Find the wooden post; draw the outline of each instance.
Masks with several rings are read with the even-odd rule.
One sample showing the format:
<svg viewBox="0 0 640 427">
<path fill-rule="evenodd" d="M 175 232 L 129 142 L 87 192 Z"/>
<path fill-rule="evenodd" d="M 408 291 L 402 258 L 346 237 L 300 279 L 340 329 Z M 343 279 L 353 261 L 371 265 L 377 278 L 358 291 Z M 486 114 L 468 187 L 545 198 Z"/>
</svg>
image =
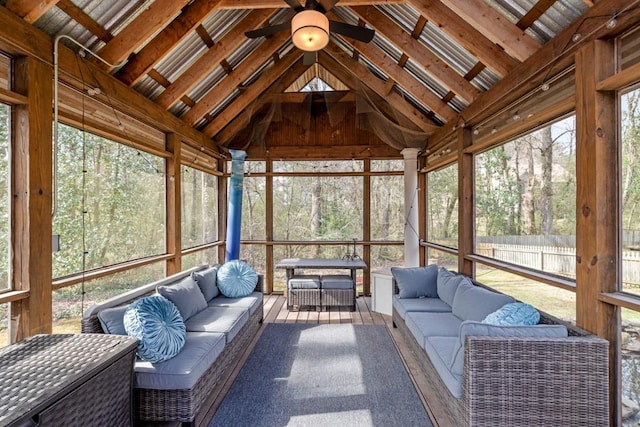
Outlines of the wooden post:
<svg viewBox="0 0 640 427">
<path fill-rule="evenodd" d="M 466 259 L 466 255 L 473 254 L 474 250 L 475 233 L 474 178 L 474 169 L 473 154 L 465 153 L 464 150 L 472 144 L 472 133 L 470 129 L 464 128 L 458 129 L 458 194 L 458 271 L 473 278 L 475 273 L 474 268 L 474 263 Z"/>
<path fill-rule="evenodd" d="M 597 40 L 578 50 L 576 57 L 576 109 L 577 131 L 576 162 L 577 189 L 576 258 L 576 295 L 577 325 L 610 341 L 610 391 L 611 425 L 620 425 L 620 368 L 619 363 L 620 349 L 619 336 L 620 314 L 618 308 L 599 299 L 601 293 L 618 291 L 620 261 L 619 256 L 619 228 L 620 222 L 618 186 L 619 172 L 618 154 L 619 150 L 615 92 L 598 92 L 595 87 L 599 81 L 615 73 L 614 42 Z"/>
<path fill-rule="evenodd" d="M 173 133 L 166 134 L 166 150 L 172 155 L 166 159 L 166 246 L 166 253 L 174 255 L 166 261 L 166 275 L 176 274 L 182 270 L 181 258 L 182 246 L 182 237 L 181 233 L 182 225 L 181 171 L 181 142 L 177 134 Z"/>
<path fill-rule="evenodd" d="M 269 294 L 273 293 L 274 275 L 274 248 L 272 243 L 273 241 L 273 232 L 274 228 L 273 223 L 273 177 L 271 173 L 273 168 L 273 161 L 269 158 L 265 161 L 266 175 L 265 179 L 266 205 L 266 240 L 268 244 L 266 246 L 266 257 L 265 268 L 266 286 L 263 290 L 264 293 Z"/>
<path fill-rule="evenodd" d="M 371 159 L 364 159 L 363 194 L 363 241 L 367 243 L 371 241 L 371 169 Z M 371 264 L 371 248 L 370 244 L 363 244 L 363 260 L 368 267 L 368 270 L 363 270 L 363 295 L 369 296 L 371 294 L 370 290 Z M 357 272 L 353 272 L 357 275 Z"/>
<path fill-rule="evenodd" d="M 11 191 L 12 195 L 11 221 L 12 259 L 12 270 L 13 286 L 15 290 L 29 290 L 29 298 L 10 304 L 10 342 L 16 342 L 35 334 L 52 332 L 52 245 L 51 241 L 52 229 L 52 92 L 53 71 L 50 65 L 31 58 L 19 58 L 14 61 L 15 91 L 28 97 L 27 105 L 18 105 L 13 108 L 13 142 Z"/>
</svg>

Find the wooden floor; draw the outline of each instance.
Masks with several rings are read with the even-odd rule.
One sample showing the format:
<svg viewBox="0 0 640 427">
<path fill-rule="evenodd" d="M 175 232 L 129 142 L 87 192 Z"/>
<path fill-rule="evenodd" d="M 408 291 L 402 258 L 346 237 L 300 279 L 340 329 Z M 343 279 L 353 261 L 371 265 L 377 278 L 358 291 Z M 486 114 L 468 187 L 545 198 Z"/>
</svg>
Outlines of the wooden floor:
<svg viewBox="0 0 640 427">
<path fill-rule="evenodd" d="M 352 312 L 348 307 L 341 308 L 331 307 L 328 311 L 320 312 L 314 310 L 288 311 L 285 297 L 281 295 L 264 295 L 264 323 L 310 323 L 314 324 L 335 323 L 342 323 L 386 325 L 393 339 L 421 400 L 427 411 L 434 425 L 438 427 L 445 427 L 435 422 L 434 413 L 438 414 L 443 408 L 431 407 L 424 392 L 424 385 L 428 380 L 418 367 L 417 363 L 397 330 L 393 328 L 391 316 L 371 311 L 371 298 L 361 296 L 356 299 L 356 310 Z M 251 345 L 239 362 L 234 371 L 227 380 L 227 384 L 209 412 L 210 416 L 215 412 L 245 361 L 261 334 L 262 328 Z"/>
</svg>

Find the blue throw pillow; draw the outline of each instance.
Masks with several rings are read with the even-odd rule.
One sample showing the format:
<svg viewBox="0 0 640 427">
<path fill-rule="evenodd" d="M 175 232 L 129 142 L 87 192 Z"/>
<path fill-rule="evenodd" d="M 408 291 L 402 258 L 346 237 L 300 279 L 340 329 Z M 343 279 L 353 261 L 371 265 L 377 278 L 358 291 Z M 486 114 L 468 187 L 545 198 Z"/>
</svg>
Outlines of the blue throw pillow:
<svg viewBox="0 0 640 427">
<path fill-rule="evenodd" d="M 154 295 L 137 300 L 130 304 L 124 314 L 124 327 L 128 335 L 138 339 L 137 355 L 142 359 L 154 363 L 162 362 L 170 359 L 179 353 L 185 343 L 186 337 L 186 329 L 182 318 L 176 306 L 170 301 L 160 295 Z"/>
<path fill-rule="evenodd" d="M 517 302 L 506 304 L 499 309 L 489 314 L 484 318 L 483 323 L 486 323 L 501 326 L 506 326 L 513 325 L 518 326 L 537 325 L 540 319 L 540 314 L 534 307 L 525 303 Z"/>
<path fill-rule="evenodd" d="M 247 296 L 253 292 L 258 281 L 258 276 L 254 269 L 245 262 L 238 260 L 232 260 L 224 264 L 218 269 L 217 278 L 217 284 L 219 289 L 222 294 L 229 298 L 237 298 Z"/>
<path fill-rule="evenodd" d="M 407 298 L 413 298 L 428 297 L 432 298 L 437 297 L 437 281 L 438 269 L 437 265 L 433 264 L 426 267 L 405 268 L 393 267 L 390 269 L 399 289 L 399 293 L 398 297 L 402 299 Z"/>
<path fill-rule="evenodd" d="M 197 284 L 205 298 L 206 301 L 209 301 L 214 298 L 218 296 L 220 292 L 217 286 L 217 273 L 219 266 L 217 265 L 201 271 L 192 272 L 191 277 Z"/>
</svg>

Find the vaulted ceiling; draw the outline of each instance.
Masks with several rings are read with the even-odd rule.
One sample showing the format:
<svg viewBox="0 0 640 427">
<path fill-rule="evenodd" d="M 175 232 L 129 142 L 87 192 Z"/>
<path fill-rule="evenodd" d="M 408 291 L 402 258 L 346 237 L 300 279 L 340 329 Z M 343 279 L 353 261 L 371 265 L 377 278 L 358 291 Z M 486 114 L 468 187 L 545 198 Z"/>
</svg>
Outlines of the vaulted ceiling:
<svg viewBox="0 0 640 427">
<path fill-rule="evenodd" d="M 243 33 L 263 26 L 287 22 L 294 13 L 290 5 L 294 0 L 24 0 L 7 0 L 4 4 L 7 9 L 51 36 L 68 35 L 112 65 L 94 59 L 95 63 L 121 81 L 223 146 L 238 133 L 241 113 L 265 102 L 270 94 L 303 87 L 316 77 L 334 89 L 347 88 L 368 93 L 383 110 L 401 116 L 404 123 L 428 136 L 458 119 L 461 112 L 502 80 L 511 77 L 514 70 L 585 13 L 594 3 L 586 0 L 364 0 L 319 1 L 326 7 L 329 20 L 373 28 L 377 34 L 369 44 L 331 33 L 330 44 L 319 53 L 315 64 L 304 64 L 302 52 L 293 46 L 289 31 L 282 31 L 265 38 L 249 39 Z"/>
</svg>

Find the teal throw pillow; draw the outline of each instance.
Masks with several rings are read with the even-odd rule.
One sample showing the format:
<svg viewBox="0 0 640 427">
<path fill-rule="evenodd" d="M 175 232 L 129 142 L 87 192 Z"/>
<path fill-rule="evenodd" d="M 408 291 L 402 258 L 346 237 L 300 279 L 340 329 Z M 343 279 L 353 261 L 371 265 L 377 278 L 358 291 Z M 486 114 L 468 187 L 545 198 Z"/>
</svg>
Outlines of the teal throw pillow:
<svg viewBox="0 0 640 427">
<path fill-rule="evenodd" d="M 176 306 L 170 301 L 160 295 L 154 295 L 137 300 L 130 304 L 124 314 L 124 327 L 128 335 L 138 339 L 137 353 L 140 359 L 155 363 L 166 361 L 177 355 L 185 344 L 186 336 L 186 329 L 182 318 Z"/>
<path fill-rule="evenodd" d="M 250 295 L 254 290 L 258 281 L 258 275 L 252 267 L 243 261 L 237 260 L 233 260 L 227 262 L 220 267 L 217 274 L 217 284 L 220 291 L 223 295 L 229 298 L 238 298 Z"/>
<path fill-rule="evenodd" d="M 501 326 L 506 326 L 513 325 L 518 326 L 537 325 L 540 319 L 540 314 L 534 307 L 528 304 L 519 302 L 505 304 L 499 309 L 489 314 L 484 318 L 483 323 L 486 323 Z"/>
<path fill-rule="evenodd" d="M 396 267 L 392 267 L 391 272 L 398 286 L 399 292 L 398 297 L 402 299 L 407 298 L 416 298 L 427 297 L 432 298 L 437 297 L 437 282 L 438 268 L 436 264 L 425 267 L 404 268 Z"/>
</svg>

